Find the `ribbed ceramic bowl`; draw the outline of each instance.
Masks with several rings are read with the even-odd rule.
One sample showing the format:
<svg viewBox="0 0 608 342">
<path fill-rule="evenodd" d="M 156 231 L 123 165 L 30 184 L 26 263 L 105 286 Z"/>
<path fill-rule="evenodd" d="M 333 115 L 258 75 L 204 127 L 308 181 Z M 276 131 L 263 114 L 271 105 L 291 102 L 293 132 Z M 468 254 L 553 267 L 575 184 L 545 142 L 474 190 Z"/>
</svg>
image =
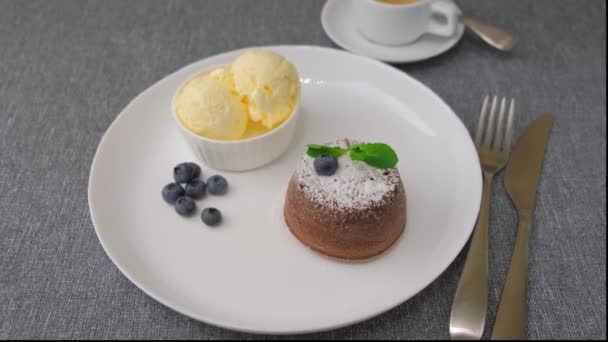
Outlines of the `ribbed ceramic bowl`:
<svg viewBox="0 0 608 342">
<path fill-rule="evenodd" d="M 187 82 L 200 74 L 208 72 L 222 66 L 217 66 L 199 72 L 186 79 L 178 88 L 173 96 L 171 105 L 173 117 L 187 143 L 206 166 L 214 169 L 230 171 L 242 171 L 254 169 L 270 163 L 284 153 L 291 143 L 299 114 L 300 102 L 299 98 L 292 114 L 276 128 L 262 135 L 240 140 L 217 140 L 199 136 L 185 127 L 178 118 L 175 108 L 175 102 L 177 95 Z"/>
</svg>

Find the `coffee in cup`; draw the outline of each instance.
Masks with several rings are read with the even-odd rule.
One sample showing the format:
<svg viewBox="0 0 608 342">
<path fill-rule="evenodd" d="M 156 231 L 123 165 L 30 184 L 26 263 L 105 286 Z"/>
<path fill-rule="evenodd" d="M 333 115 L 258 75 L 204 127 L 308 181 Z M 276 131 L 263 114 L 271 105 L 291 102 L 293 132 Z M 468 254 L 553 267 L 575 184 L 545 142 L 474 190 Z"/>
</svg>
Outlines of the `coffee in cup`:
<svg viewBox="0 0 608 342">
<path fill-rule="evenodd" d="M 401 4 L 407 4 L 417 2 L 420 0 L 377 0 L 377 1 L 386 3 L 398 5 Z"/>
</svg>

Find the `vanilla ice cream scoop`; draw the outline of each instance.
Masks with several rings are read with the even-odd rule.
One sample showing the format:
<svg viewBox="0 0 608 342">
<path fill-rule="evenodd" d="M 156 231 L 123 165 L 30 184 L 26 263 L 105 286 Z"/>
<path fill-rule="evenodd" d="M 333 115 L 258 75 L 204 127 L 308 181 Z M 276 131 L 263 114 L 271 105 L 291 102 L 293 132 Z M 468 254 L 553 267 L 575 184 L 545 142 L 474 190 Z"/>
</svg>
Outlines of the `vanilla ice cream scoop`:
<svg viewBox="0 0 608 342">
<path fill-rule="evenodd" d="M 233 89 L 231 85 L 232 79 L 228 70 L 222 69 L 217 69 L 207 74 L 199 75 L 185 84 L 176 96 L 174 104 L 175 111 L 180 122 L 190 131 L 204 137 L 221 140 L 233 140 L 241 138 L 247 127 L 248 119 L 247 108 L 239 96 Z"/>
<path fill-rule="evenodd" d="M 249 112 L 249 116 L 252 121 L 257 122 L 268 128 L 273 128 L 290 116 L 297 104 L 300 94 L 300 86 L 299 77 L 295 67 L 279 54 L 266 50 L 255 49 L 247 52 L 237 58 L 231 66 L 231 70 L 235 87 L 240 96 L 246 101 Z"/>
</svg>

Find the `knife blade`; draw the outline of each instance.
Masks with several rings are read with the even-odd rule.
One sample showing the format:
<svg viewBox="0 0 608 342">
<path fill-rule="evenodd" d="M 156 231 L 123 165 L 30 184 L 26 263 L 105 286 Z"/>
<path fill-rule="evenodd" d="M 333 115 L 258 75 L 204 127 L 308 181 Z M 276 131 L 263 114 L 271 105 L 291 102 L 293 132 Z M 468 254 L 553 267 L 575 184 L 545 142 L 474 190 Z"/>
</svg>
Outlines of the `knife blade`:
<svg viewBox="0 0 608 342">
<path fill-rule="evenodd" d="M 538 183 L 541 174 L 544 157 L 554 119 L 552 114 L 548 113 L 540 116 L 529 126 L 513 151 L 506 169 L 504 181 L 506 190 L 518 212 L 518 231 L 510 266 L 500 300 L 492 336 L 492 340 L 503 339 L 526 339 L 526 330 L 527 312 L 526 301 L 528 257 L 528 240 Z"/>
<path fill-rule="evenodd" d="M 520 213 L 532 213 L 534 206 L 538 181 L 540 177 L 542 164 L 551 129 L 553 122 L 553 115 L 548 113 L 536 119 L 528 128 L 518 143 L 511 156 L 506 168 L 505 176 L 504 180 L 506 189 L 514 204 Z"/>
</svg>

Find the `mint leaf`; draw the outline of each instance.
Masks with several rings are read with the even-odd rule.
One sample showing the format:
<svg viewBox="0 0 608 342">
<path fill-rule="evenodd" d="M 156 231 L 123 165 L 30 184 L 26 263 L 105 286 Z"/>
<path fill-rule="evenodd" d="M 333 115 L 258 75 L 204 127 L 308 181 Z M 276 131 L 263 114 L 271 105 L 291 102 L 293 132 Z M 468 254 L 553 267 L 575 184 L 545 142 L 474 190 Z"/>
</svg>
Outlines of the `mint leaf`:
<svg viewBox="0 0 608 342">
<path fill-rule="evenodd" d="M 313 144 L 308 144 L 307 154 L 312 157 L 315 158 L 320 155 L 324 154 L 328 154 L 333 156 L 337 158 L 341 156 L 348 151 L 340 147 L 336 147 L 323 145 Z"/>
<path fill-rule="evenodd" d="M 393 167 L 398 163 L 398 158 L 394 150 L 389 145 L 382 143 L 366 143 L 362 144 L 352 145 L 350 149 L 350 156 L 352 160 L 362 161 L 371 166 L 384 169 Z"/>
</svg>

